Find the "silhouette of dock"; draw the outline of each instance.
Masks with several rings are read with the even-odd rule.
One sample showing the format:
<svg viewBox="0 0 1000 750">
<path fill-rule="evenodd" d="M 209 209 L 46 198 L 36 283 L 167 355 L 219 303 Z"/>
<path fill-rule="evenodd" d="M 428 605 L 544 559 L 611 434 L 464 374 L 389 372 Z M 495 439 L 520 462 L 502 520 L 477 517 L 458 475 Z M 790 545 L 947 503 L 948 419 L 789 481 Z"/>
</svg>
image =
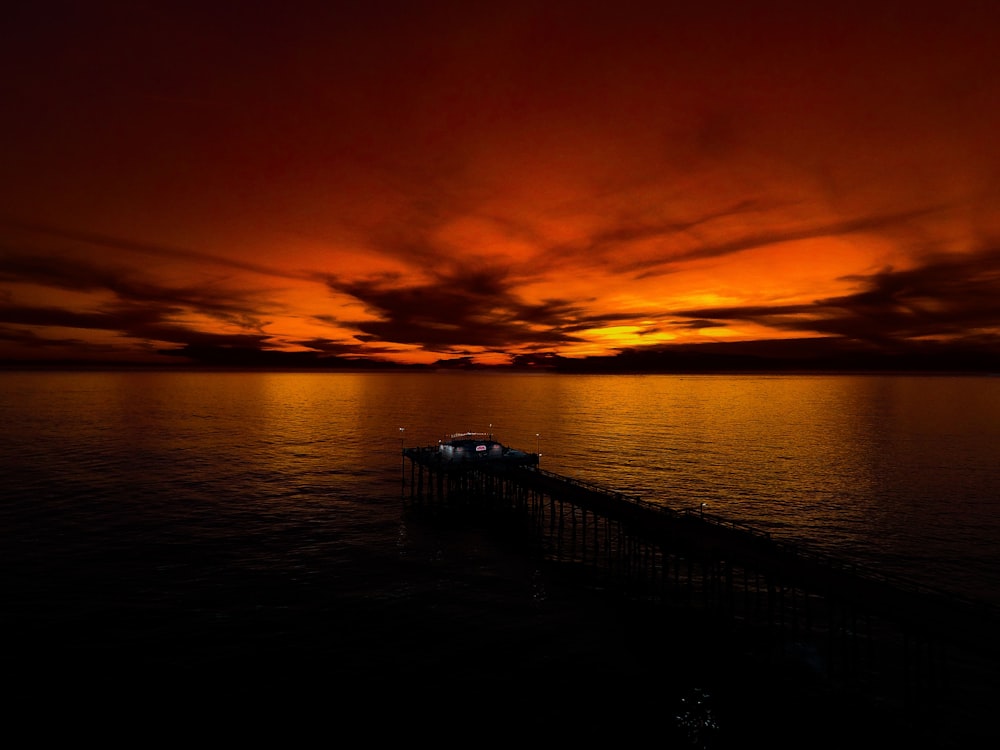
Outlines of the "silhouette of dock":
<svg viewBox="0 0 1000 750">
<path fill-rule="evenodd" d="M 459 456 L 435 446 L 403 448 L 402 490 L 407 507 L 429 512 L 466 513 L 526 536 L 548 561 L 586 576 L 592 585 L 609 588 L 680 616 L 693 616 L 728 639 L 739 639 L 763 666 L 797 662 L 831 686 L 858 692 L 907 716 L 941 738 L 943 747 L 990 735 L 993 704 L 1000 693 L 999 617 L 991 606 L 854 564 L 773 537 L 769 532 L 697 508 L 677 510 L 539 468 L 539 454 L 502 450 L 491 446 Z"/>
</svg>

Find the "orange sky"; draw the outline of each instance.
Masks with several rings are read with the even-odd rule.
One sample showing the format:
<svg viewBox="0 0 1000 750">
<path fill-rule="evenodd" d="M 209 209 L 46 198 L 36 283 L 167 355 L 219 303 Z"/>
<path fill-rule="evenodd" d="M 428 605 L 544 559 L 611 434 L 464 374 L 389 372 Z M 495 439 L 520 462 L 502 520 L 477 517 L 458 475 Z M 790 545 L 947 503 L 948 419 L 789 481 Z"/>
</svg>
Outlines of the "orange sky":
<svg viewBox="0 0 1000 750">
<path fill-rule="evenodd" d="M 1000 356 L 1000 55 L 996 55 L 997 3 L 485 2 L 188 3 L 187 2 L 17 3 L 0 30 L 5 116 L 0 119 L 0 362 L 48 360 L 301 363 L 320 357 L 414 363 L 469 361 L 499 363 L 630 356 L 634 361 L 678 350 L 778 354 L 871 351 Z"/>
</svg>

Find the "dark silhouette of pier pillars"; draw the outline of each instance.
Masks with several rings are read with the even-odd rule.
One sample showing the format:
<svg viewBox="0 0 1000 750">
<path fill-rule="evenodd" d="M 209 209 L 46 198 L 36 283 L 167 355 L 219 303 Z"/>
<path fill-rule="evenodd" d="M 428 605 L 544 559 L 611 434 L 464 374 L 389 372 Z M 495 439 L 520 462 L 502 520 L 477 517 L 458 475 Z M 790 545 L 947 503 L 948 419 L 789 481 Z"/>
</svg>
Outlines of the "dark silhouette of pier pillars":
<svg viewBox="0 0 1000 750">
<path fill-rule="evenodd" d="M 677 510 L 540 469 L 537 454 L 519 453 L 514 461 L 444 461 L 435 447 L 403 449 L 404 461 L 409 459 L 409 476 L 402 485 L 406 506 L 433 512 L 467 512 L 503 527 L 521 529 L 549 562 L 587 573 L 592 582 L 712 624 L 723 637 L 741 639 L 764 664 L 796 660 L 828 683 L 848 687 L 896 707 L 919 722 L 958 713 L 953 722 L 969 727 L 992 713 L 1000 662 L 996 640 L 998 619 L 991 607 L 837 559 L 773 537 L 769 532 L 698 509 Z"/>
</svg>

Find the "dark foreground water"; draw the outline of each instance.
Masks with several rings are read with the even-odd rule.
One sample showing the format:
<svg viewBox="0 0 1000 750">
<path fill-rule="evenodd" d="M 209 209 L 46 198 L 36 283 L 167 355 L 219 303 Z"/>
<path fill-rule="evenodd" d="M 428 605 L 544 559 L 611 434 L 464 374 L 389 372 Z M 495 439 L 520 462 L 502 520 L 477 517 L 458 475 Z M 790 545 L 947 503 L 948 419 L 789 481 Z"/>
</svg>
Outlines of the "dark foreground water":
<svg viewBox="0 0 1000 750">
<path fill-rule="evenodd" d="M 402 507 L 401 445 L 430 445 L 454 431 L 492 431 L 505 443 L 542 453 L 542 467 L 678 508 L 694 507 L 766 528 L 777 536 L 962 595 L 1000 604 L 1000 378 L 890 377 L 577 376 L 454 374 L 1 373 L 0 441 L 3 676 L 12 693 L 7 712 L 43 733 L 99 732 L 149 738 L 179 730 L 296 744 L 306 741 L 425 741 L 470 744 L 652 741 L 670 747 L 835 747 L 923 741 L 927 747 L 963 746 L 961 732 L 939 727 L 916 734 L 889 712 L 828 690 L 792 667 L 762 666 L 708 628 L 578 585 L 493 529 L 415 516 Z"/>
</svg>

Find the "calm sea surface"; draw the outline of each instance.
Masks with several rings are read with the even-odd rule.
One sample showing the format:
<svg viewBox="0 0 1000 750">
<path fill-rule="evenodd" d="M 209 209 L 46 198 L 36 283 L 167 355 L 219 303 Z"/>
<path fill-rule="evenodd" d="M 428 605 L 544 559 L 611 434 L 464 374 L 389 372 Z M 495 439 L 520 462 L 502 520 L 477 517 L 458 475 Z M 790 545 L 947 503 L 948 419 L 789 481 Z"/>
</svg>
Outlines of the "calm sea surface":
<svg viewBox="0 0 1000 750">
<path fill-rule="evenodd" d="M 433 445 L 454 431 L 491 431 L 505 444 L 542 454 L 541 467 L 677 508 L 705 506 L 705 512 L 747 522 L 782 538 L 925 584 L 1000 604 L 1000 378 L 893 376 L 585 376 L 460 373 L 355 374 L 132 372 L 32 373 L 0 372 L 0 531 L 7 597 L 6 626 L 16 633 L 42 633 L 70 642 L 97 617 L 120 612 L 120 631 L 99 637 L 147 644 L 163 634 L 165 612 L 196 641 L 202 624 L 273 618 L 273 636 L 298 627 L 274 614 L 305 600 L 342 611 L 346 600 L 380 607 L 451 585 L 502 605 L 539 604 L 545 587 L 526 570 L 522 586 L 504 587 L 509 565 L 477 539 L 447 537 L 447 532 L 406 522 L 401 509 L 401 446 Z M 492 587 L 472 587 L 468 575 L 492 581 Z"/>
</svg>

